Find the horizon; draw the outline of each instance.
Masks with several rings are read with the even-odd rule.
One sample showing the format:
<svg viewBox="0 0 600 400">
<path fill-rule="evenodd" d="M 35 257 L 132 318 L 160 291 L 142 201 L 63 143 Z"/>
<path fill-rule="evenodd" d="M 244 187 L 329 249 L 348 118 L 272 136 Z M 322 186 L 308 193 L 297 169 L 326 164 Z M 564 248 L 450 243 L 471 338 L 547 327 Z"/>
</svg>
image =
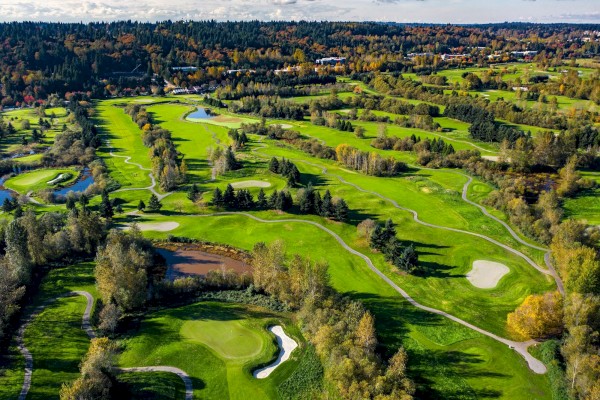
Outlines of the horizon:
<svg viewBox="0 0 600 400">
<path fill-rule="evenodd" d="M 0 22 L 54 22 L 77 23 L 127 21 L 147 22 L 176 21 L 241 21 L 258 20 L 262 21 L 371 22 L 418 24 L 443 24 L 466 25 L 506 23 L 516 22 L 548 24 L 555 23 L 600 24 L 600 8 L 595 0 L 507 0 L 482 3 L 476 0 L 454 0 L 449 2 L 440 0 L 347 0 L 343 6 L 326 0 L 246 0 L 204 1 L 199 5 L 197 1 L 185 0 L 176 0 L 167 6 L 160 0 L 148 0 L 125 5 L 117 0 L 92 1 L 48 0 L 44 2 L 0 0 Z"/>
</svg>

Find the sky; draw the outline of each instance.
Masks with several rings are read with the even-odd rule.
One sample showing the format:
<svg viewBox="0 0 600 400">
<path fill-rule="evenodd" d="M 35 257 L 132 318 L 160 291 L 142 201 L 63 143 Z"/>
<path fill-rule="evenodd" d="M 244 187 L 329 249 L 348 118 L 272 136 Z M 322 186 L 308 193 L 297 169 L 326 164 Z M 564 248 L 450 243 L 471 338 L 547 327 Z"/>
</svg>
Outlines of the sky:
<svg viewBox="0 0 600 400">
<path fill-rule="evenodd" d="M 48 21 L 77 22 L 125 20 L 154 21 L 169 20 L 204 20 L 208 19 L 223 20 L 333 20 L 442 23 L 479 23 L 513 21 L 546 23 L 551 22 L 600 23 L 600 0 L 128 0 L 0 0 L 0 21 Z"/>
</svg>

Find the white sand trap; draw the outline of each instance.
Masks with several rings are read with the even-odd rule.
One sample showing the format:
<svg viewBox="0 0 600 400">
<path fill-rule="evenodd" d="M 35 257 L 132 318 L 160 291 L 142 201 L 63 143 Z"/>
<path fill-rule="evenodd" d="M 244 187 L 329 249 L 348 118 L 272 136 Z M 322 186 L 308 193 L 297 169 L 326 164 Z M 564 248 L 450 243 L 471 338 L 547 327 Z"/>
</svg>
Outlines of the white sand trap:
<svg viewBox="0 0 600 400">
<path fill-rule="evenodd" d="M 487 289 L 496 287 L 501 278 L 511 270 L 506 265 L 496 262 L 481 260 L 475 260 L 473 264 L 472 270 L 467 274 L 467 278 L 472 285 L 479 288 Z"/>
<path fill-rule="evenodd" d="M 482 156 L 481 158 L 492 161 L 497 162 L 499 159 L 499 157 L 497 156 Z"/>
<path fill-rule="evenodd" d="M 244 188 L 253 188 L 251 187 L 267 188 L 271 186 L 270 182 L 254 180 L 249 180 L 245 181 L 235 182 L 231 184 L 233 188 L 239 189 Z"/>
<path fill-rule="evenodd" d="M 166 232 L 171 231 L 179 227 L 180 223 L 170 221 L 169 222 L 145 223 L 138 223 L 137 225 L 140 231 L 151 231 Z M 130 229 L 130 226 L 126 226 L 122 229 L 126 231 Z"/>
<path fill-rule="evenodd" d="M 282 363 L 288 360 L 293 350 L 298 347 L 298 344 L 284 332 L 282 326 L 278 325 L 269 328 L 269 330 L 276 336 L 278 345 L 280 349 L 280 352 L 276 360 L 272 364 L 254 371 L 253 376 L 258 379 L 263 379 L 267 377 Z"/>
</svg>

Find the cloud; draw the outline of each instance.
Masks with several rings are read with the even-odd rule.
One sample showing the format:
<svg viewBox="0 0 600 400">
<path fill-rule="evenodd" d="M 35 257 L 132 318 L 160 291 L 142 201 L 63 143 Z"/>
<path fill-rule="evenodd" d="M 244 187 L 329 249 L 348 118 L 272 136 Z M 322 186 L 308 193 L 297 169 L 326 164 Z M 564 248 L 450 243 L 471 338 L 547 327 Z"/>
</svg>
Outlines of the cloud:
<svg viewBox="0 0 600 400">
<path fill-rule="evenodd" d="M 542 22 L 556 21 L 579 22 L 598 22 L 598 12 L 584 12 L 574 13 L 573 10 L 597 10 L 597 0 L 381 0 L 201 0 L 140 0 L 134 1 L 112 0 L 0 0 L 0 21 L 58 21 L 65 22 L 126 20 L 152 21 L 167 20 L 203 20 L 208 19 L 225 20 L 369 20 L 403 22 L 429 22 L 448 23 L 496 22 L 522 20 Z"/>
</svg>

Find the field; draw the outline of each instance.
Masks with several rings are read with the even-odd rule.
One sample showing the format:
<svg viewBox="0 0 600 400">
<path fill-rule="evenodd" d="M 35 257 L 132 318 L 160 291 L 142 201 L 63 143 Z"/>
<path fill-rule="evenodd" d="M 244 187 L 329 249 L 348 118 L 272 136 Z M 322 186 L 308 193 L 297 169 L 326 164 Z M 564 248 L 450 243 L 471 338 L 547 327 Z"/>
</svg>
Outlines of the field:
<svg viewBox="0 0 600 400">
<path fill-rule="evenodd" d="M 183 193 L 176 193 L 163 200 L 165 213 L 136 216 L 138 222 L 177 222 L 179 227 L 167 233 L 148 231 L 144 233 L 151 238 L 165 238 L 167 234 L 225 243 L 250 250 L 257 241 L 269 242 L 279 238 L 285 241 L 288 253 L 311 254 L 312 258 L 325 260 L 329 263 L 332 282 L 337 289 L 363 301 L 375 314 L 378 331 L 383 347 L 388 354 L 400 345 L 406 346 L 415 362 L 411 367 L 411 374 L 422 386 L 426 382 L 438 395 L 452 393 L 457 397 L 471 398 L 488 390 L 503 398 L 548 398 L 543 388 L 546 377 L 531 373 L 522 358 L 503 345 L 453 322 L 415 309 L 371 271 L 359 257 L 344 251 L 329 234 L 309 224 L 314 222 L 326 226 L 353 248 L 369 257 L 379 269 L 421 303 L 444 310 L 505 337 L 511 337 L 504 327 L 506 315 L 528 295 L 553 289 L 553 282 L 518 256 L 476 236 L 424 226 L 413 221 L 410 214 L 378 196 L 395 200 L 404 207 L 416 210 L 421 220 L 438 225 L 485 235 L 517 249 L 543 265 L 543 253 L 515 241 L 500 224 L 483 216 L 479 210 L 461 200 L 460 193 L 468 179 L 453 171 L 415 170 L 405 177 L 384 179 L 365 176 L 343 168 L 333 162 L 312 158 L 298 151 L 252 135 L 248 149 L 238 154 L 244 165 L 243 176 L 238 172 L 228 173 L 211 182 L 206 156 L 207 147 L 228 144 L 226 128 L 203 123 L 185 121 L 181 117 L 190 109 L 184 105 L 162 103 L 147 107 L 154 118 L 172 132 L 175 142 L 189 164 L 191 181 L 199 184 L 205 201 L 209 201 L 211 189 L 235 182 L 255 179 L 272 183 L 266 194 L 285 185 L 279 177 L 266 171 L 266 161 L 271 156 L 284 157 L 294 161 L 302 174 L 303 183 L 311 182 L 318 188 L 327 188 L 347 201 L 352 211 L 350 225 L 331 222 L 318 217 L 301 215 L 288 216 L 270 211 L 252 214 L 269 222 L 295 217 L 299 222 L 279 222 L 274 230 L 271 223 L 260 223 L 245 216 L 192 216 L 202 211 L 186 202 L 181 211 L 171 211 L 178 201 L 185 201 Z M 395 273 L 379 254 L 371 252 L 365 240 L 357 236 L 355 225 L 367 217 L 381 221 L 391 217 L 395 221 L 400 240 L 414 242 L 424 262 L 431 267 L 431 273 L 423 278 Z M 287 123 L 304 135 L 315 137 L 333 147 L 342 142 L 373 152 L 368 142 L 376 135 L 377 123 L 364 123 L 368 137 L 360 140 L 350 133 L 314 126 L 309 123 L 274 120 L 270 123 Z M 511 270 L 494 289 L 476 289 L 465 278 L 474 260 L 487 259 L 507 264 Z M 141 191 L 119 192 L 125 212 L 133 210 L 140 198 L 146 200 L 148 195 Z M 441 119 L 448 126 L 454 125 L 456 138 L 467 143 L 455 142 L 458 148 L 472 148 L 466 137 L 466 127 L 454 121 Z M 476 180 L 468 189 L 474 201 L 489 192 L 485 185 Z M 132 149 L 122 148 L 120 154 L 139 160 L 143 154 L 133 145 Z M 409 162 L 414 162 L 410 154 L 378 150 L 383 155 L 391 155 Z M 411 135 L 412 130 L 389 126 L 389 135 Z M 456 366 L 450 354 L 460 354 L 460 369 Z M 365 194 L 347 183 L 375 192 Z M 126 138 L 130 130 L 120 132 Z M 145 352 L 136 350 L 136 358 Z M 110 111 L 124 113 L 115 107 Z M 105 102 L 98 109 L 107 109 Z M 111 132 L 111 141 L 118 139 Z M 259 188 L 250 188 L 255 195 Z M 131 220 L 128 215 L 118 219 Z M 508 366 L 497 370 L 497 365 Z"/>
</svg>

